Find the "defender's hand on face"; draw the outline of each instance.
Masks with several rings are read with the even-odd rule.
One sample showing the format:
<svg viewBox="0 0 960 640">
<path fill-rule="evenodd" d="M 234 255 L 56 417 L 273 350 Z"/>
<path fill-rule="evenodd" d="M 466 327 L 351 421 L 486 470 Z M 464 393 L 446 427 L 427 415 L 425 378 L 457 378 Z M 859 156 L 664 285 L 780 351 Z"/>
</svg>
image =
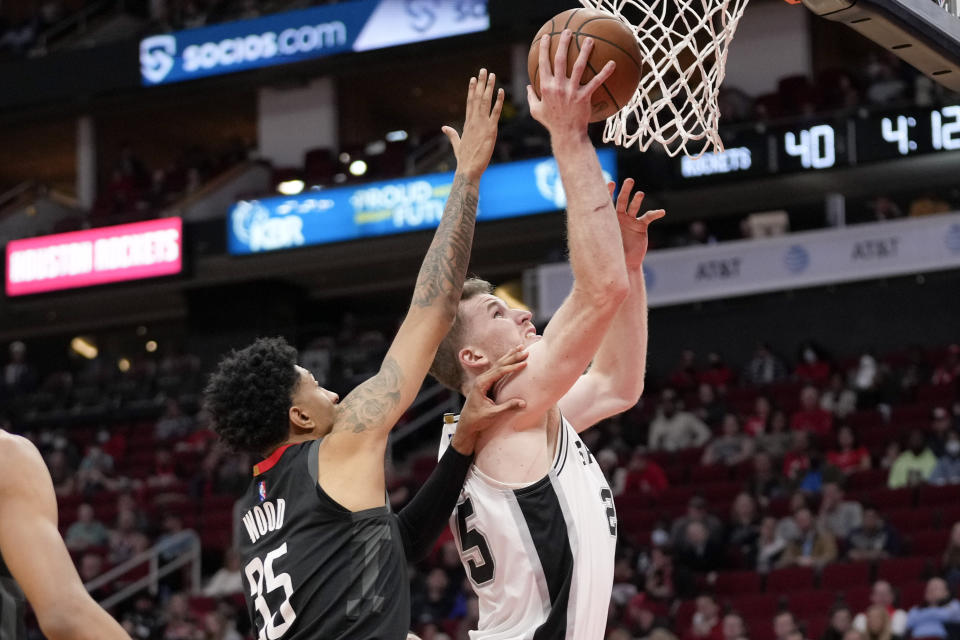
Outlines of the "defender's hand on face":
<svg viewBox="0 0 960 640">
<path fill-rule="evenodd" d="M 613 73 L 616 64 L 611 60 L 586 84 L 581 87 L 581 80 L 594 45 L 592 37 L 585 39 L 569 76 L 567 76 L 567 59 L 572 33 L 566 28 L 561 34 L 552 68 L 549 58 L 551 36 L 545 35 L 540 39 L 539 70 L 541 99 L 537 97 L 531 85 L 527 87 L 528 99 L 532 116 L 547 128 L 552 135 L 563 133 L 585 133 L 592 113 L 591 96 Z"/>
<path fill-rule="evenodd" d="M 497 127 L 504 99 L 504 89 L 498 89 L 496 101 L 491 110 L 491 102 L 496 80 L 495 73 L 488 74 L 486 69 L 481 69 L 478 76 L 470 79 L 466 104 L 466 115 L 462 137 L 450 126 L 443 126 L 442 131 L 449 138 L 457 160 L 457 171 L 472 181 L 478 181 L 489 163 L 497 137 Z"/>
<path fill-rule="evenodd" d="M 497 362 L 494 367 L 479 376 L 475 379 L 467 396 L 466 402 L 461 414 L 459 423 L 451 444 L 458 452 L 467 455 L 472 454 L 478 434 L 501 421 L 507 413 L 525 408 L 526 404 L 522 399 L 510 399 L 498 404 L 489 398 L 489 391 L 497 382 L 506 376 L 521 370 L 527 365 L 526 360 L 529 354 L 522 345 L 512 349 Z"/>
<path fill-rule="evenodd" d="M 648 248 L 648 227 L 652 222 L 665 216 L 665 211 L 661 209 L 649 211 L 638 217 L 645 194 L 640 191 L 636 192 L 631 199 L 630 194 L 634 186 L 633 178 L 626 178 L 616 201 L 617 218 L 620 226 L 627 268 L 640 268 Z M 615 182 L 608 182 L 608 191 L 612 197 L 616 189 Z"/>
</svg>

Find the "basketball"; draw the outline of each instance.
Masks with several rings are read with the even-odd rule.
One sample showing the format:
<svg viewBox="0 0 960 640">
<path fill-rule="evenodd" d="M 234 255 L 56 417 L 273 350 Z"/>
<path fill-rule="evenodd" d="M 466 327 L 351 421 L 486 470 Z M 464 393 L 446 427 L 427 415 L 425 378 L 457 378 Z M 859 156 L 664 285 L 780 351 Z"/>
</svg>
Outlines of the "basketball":
<svg viewBox="0 0 960 640">
<path fill-rule="evenodd" d="M 642 59 L 640 49 L 633 32 L 620 20 L 610 14 L 595 9 L 577 8 L 562 12 L 543 25 L 534 38 L 528 54 L 528 72 L 535 92 L 540 98 L 539 73 L 539 53 L 540 39 L 546 35 L 551 37 L 550 58 L 552 63 L 563 29 L 570 29 L 573 35 L 568 53 L 567 69 L 569 73 L 575 63 L 584 39 L 590 37 L 594 39 L 594 47 L 580 83 L 585 85 L 611 59 L 617 64 L 613 75 L 593 94 L 591 122 L 602 121 L 620 111 L 631 99 L 641 80 Z"/>
</svg>

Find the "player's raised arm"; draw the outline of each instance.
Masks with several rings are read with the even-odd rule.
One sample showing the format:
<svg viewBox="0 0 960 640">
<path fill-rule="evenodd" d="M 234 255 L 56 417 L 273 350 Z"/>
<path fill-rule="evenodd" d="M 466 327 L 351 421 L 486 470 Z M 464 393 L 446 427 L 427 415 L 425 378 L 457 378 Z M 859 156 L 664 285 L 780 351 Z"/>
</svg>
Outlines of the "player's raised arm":
<svg viewBox="0 0 960 640">
<path fill-rule="evenodd" d="M 547 409 L 557 403 L 584 371 L 596 352 L 615 314 L 629 291 L 629 286 L 619 226 L 596 153 L 586 133 L 591 111 L 591 95 L 613 71 L 613 62 L 609 63 L 585 85 L 581 86 L 580 80 L 593 47 L 592 39 L 586 39 L 569 77 L 566 69 L 567 51 L 572 37 L 568 29 L 560 37 L 552 71 L 549 59 L 550 37 L 541 38 L 539 70 L 542 100 L 528 87 L 532 115 L 548 129 L 567 199 L 567 231 L 570 259 L 575 281 L 571 293 L 556 313 L 543 334 L 543 339 L 530 347 L 531 353 L 527 369 L 507 382 L 501 392 L 506 397 L 522 397 L 528 406 L 514 424 L 516 428 L 527 428 L 537 423 Z"/>
<path fill-rule="evenodd" d="M 349 394 L 340 405 L 333 432 L 369 433 L 384 438 L 418 393 L 439 345 L 453 323 L 470 258 L 477 209 L 479 181 L 490 160 L 497 135 L 497 127 L 504 96 L 501 88 L 493 101 L 496 76 L 482 69 L 469 83 L 463 136 L 448 126 L 442 129 L 450 140 L 457 159 L 457 168 L 442 219 L 420 269 L 410 308 L 377 374 Z"/>
<path fill-rule="evenodd" d="M 51 640 L 129 640 L 129 636 L 90 596 L 84 588 L 57 528 L 57 507 L 53 484 L 39 452 L 25 439 L 0 433 L 0 468 L 4 469 L 6 479 L 0 487 L 0 551 L 11 573 L 33 607 L 43 634 Z"/>
<path fill-rule="evenodd" d="M 603 419 L 624 411 L 635 405 L 643 391 L 647 350 L 647 300 L 642 266 L 648 245 L 647 229 L 650 223 L 664 216 L 664 210 L 649 211 L 639 217 L 644 195 L 642 191 L 630 196 L 635 182 L 629 177 L 624 182 L 618 198 L 616 207 L 630 284 L 630 293 L 615 315 L 588 372 L 577 380 L 572 389 L 561 399 L 559 405 L 563 414 L 579 432 Z M 612 197 L 616 185 L 612 182 L 607 185 Z"/>
</svg>

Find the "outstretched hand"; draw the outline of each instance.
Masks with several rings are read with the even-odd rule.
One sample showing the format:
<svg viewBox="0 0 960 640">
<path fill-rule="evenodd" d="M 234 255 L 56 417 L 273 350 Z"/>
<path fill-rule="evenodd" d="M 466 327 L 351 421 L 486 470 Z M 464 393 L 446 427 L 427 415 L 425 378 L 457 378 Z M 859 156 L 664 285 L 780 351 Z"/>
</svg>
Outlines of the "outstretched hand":
<svg viewBox="0 0 960 640">
<path fill-rule="evenodd" d="M 514 398 L 497 404 L 489 396 L 489 392 L 496 383 L 506 376 L 526 368 L 528 353 L 523 346 L 516 346 L 508 352 L 489 370 L 478 376 L 474 381 L 467 396 L 465 405 L 461 413 L 459 423 L 451 444 L 458 452 L 467 455 L 472 454 L 478 434 L 504 419 L 508 413 L 524 409 L 527 405 L 522 399 Z"/>
<path fill-rule="evenodd" d="M 620 226 L 625 255 L 626 264 L 628 268 L 640 268 L 648 248 L 648 226 L 653 222 L 665 216 L 665 211 L 661 209 L 653 210 L 639 215 L 645 194 L 640 190 L 630 196 L 635 183 L 632 178 L 628 178 L 624 181 L 616 202 L 617 218 Z M 616 188 L 616 182 L 609 182 L 607 187 L 612 198 Z"/>
<path fill-rule="evenodd" d="M 491 103 L 497 76 L 482 68 L 477 76 L 470 79 L 466 104 L 466 114 L 462 136 L 450 126 L 442 126 L 442 131 L 449 139 L 457 160 L 457 170 L 471 181 L 478 181 L 482 175 L 490 161 L 497 137 L 498 123 L 504 100 L 504 89 L 497 90 L 497 98 L 491 109 Z"/>
<path fill-rule="evenodd" d="M 588 37 L 584 40 L 569 76 L 567 70 L 568 49 L 573 34 L 568 28 L 561 33 L 552 68 L 549 58 L 551 37 L 548 33 L 540 38 L 539 71 L 540 99 L 536 94 L 532 86 L 527 86 L 528 101 L 532 116 L 547 128 L 552 135 L 563 132 L 586 134 L 592 111 L 591 99 L 593 94 L 614 72 L 615 64 L 611 59 L 587 84 L 581 85 L 581 80 L 594 47 L 594 40 Z"/>
</svg>

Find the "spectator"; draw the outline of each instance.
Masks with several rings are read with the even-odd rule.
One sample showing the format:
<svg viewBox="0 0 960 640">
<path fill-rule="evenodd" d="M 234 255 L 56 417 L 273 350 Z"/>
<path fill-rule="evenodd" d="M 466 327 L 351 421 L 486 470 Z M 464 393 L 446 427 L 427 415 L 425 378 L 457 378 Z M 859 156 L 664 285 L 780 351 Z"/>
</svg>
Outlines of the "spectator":
<svg viewBox="0 0 960 640">
<path fill-rule="evenodd" d="M 894 635 L 892 631 L 891 617 L 887 608 L 879 605 L 874 605 L 869 608 L 866 615 L 866 640 L 890 640 L 899 639 L 901 635 Z"/>
<path fill-rule="evenodd" d="M 921 431 L 915 429 L 910 433 L 908 441 L 908 448 L 897 457 L 891 468 L 888 480 L 888 486 L 892 489 L 897 489 L 909 486 L 916 486 L 928 480 L 937 463 L 937 459 L 926 443 L 926 439 Z"/>
<path fill-rule="evenodd" d="M 736 466 L 747 460 L 754 452 L 754 441 L 741 431 L 739 421 L 736 415 L 728 413 L 724 416 L 722 435 L 714 440 L 705 448 L 702 458 L 702 464 L 707 465 L 721 464 L 727 466 Z"/>
<path fill-rule="evenodd" d="M 907 613 L 903 610 L 896 607 L 894 591 L 889 582 L 883 580 L 879 580 L 873 583 L 870 596 L 871 608 L 879 607 L 888 613 L 891 631 L 893 635 L 902 637 L 906 630 Z M 868 625 L 868 616 L 870 609 L 865 612 L 860 612 L 854 619 L 852 627 L 866 634 Z"/>
<path fill-rule="evenodd" d="M 217 598 L 242 593 L 243 589 L 241 574 L 240 557 L 236 550 L 232 548 L 224 552 L 224 565 L 212 576 L 203 589 L 203 596 Z"/>
<path fill-rule="evenodd" d="M 937 485 L 960 484 L 960 435 L 956 431 L 950 430 L 946 437 L 946 441 L 943 447 L 944 452 L 939 458 L 927 482 Z"/>
<path fill-rule="evenodd" d="M 435 568 L 429 572 L 425 581 L 426 591 L 418 601 L 413 603 L 413 620 L 414 624 L 439 623 L 448 618 L 454 606 L 454 600 L 451 593 L 449 579 L 443 569 Z"/>
<path fill-rule="evenodd" d="M 867 640 L 865 634 L 861 632 L 856 629 L 850 628 L 844 636 L 844 640 Z"/>
<path fill-rule="evenodd" d="M 861 525 L 852 530 L 848 539 L 848 555 L 851 560 L 858 561 L 874 561 L 898 555 L 902 552 L 902 542 L 898 533 L 886 523 L 875 506 L 869 505 L 863 509 L 863 516 Z"/>
<path fill-rule="evenodd" d="M 790 515 L 779 520 L 777 524 L 777 534 L 788 543 L 800 539 L 800 531 L 794 518 L 794 514 L 801 509 L 810 509 L 810 503 L 807 494 L 800 490 L 796 490 L 791 494 L 789 502 L 789 511 Z"/>
<path fill-rule="evenodd" d="M 797 484 L 797 488 L 807 493 L 815 495 L 820 493 L 824 483 L 836 483 L 840 481 L 844 478 L 843 474 L 837 469 L 824 461 L 822 456 L 818 453 L 812 452 L 809 457 L 810 465 Z"/>
<path fill-rule="evenodd" d="M 821 408 L 819 401 L 819 393 L 815 387 L 807 386 L 802 389 L 800 399 L 801 408 L 791 416 L 791 428 L 795 430 L 806 431 L 820 437 L 824 437 L 832 433 L 833 417 L 831 413 Z"/>
<path fill-rule="evenodd" d="M 829 387 L 821 394 L 820 403 L 822 409 L 832 413 L 837 419 L 842 419 L 854 412 L 857 406 L 857 393 L 847 386 L 841 373 L 835 372 L 830 377 Z"/>
<path fill-rule="evenodd" d="M 720 608 L 714 596 L 709 594 L 703 594 L 696 598 L 695 611 L 691 621 L 691 628 L 685 636 L 685 640 L 723 640 L 722 625 L 720 614 Z"/>
<path fill-rule="evenodd" d="M 702 446 L 708 441 L 711 435 L 709 428 L 694 415 L 686 411 L 678 410 L 676 394 L 672 389 L 665 389 L 661 397 L 661 402 L 656 415 L 650 424 L 649 441 L 649 449 L 655 451 L 675 451 L 687 448 Z"/>
<path fill-rule="evenodd" d="M 648 596 L 656 601 L 667 602 L 671 601 L 675 596 L 674 573 L 673 559 L 667 547 L 655 546 L 651 551 L 651 557 L 650 562 L 645 572 L 645 591 Z"/>
<path fill-rule="evenodd" d="M 789 480 L 795 482 L 799 482 L 810 468 L 811 464 L 810 449 L 810 437 L 807 431 L 794 431 L 792 435 L 792 440 L 790 449 L 783 458 L 783 476 Z"/>
<path fill-rule="evenodd" d="M 931 413 L 931 425 L 930 434 L 928 440 L 928 445 L 930 449 L 936 457 L 940 458 L 945 455 L 945 449 L 948 437 L 952 430 L 952 421 L 949 413 L 944 407 L 935 407 Z"/>
<path fill-rule="evenodd" d="M 706 383 L 701 383 L 698 388 L 698 401 L 699 405 L 694 414 L 712 429 L 720 425 L 726 413 L 726 407 L 724 403 L 717 395 L 714 387 Z"/>
<path fill-rule="evenodd" d="M 949 586 L 953 589 L 960 585 L 960 521 L 952 525 L 949 541 L 942 557 L 942 563 L 943 575 L 947 579 Z"/>
<path fill-rule="evenodd" d="M 20 341 L 14 341 L 9 346 L 9 361 L 3 371 L 3 382 L 8 392 L 12 394 L 20 394 L 32 391 L 36 385 L 37 375 L 32 365 L 27 362 L 27 352 L 25 344 Z"/>
<path fill-rule="evenodd" d="M 795 376 L 800 381 L 818 387 L 825 386 L 831 374 L 831 365 L 823 356 L 820 350 L 812 343 L 808 342 L 801 346 L 799 354 L 799 363 L 795 370 Z M 836 640 L 842 640 L 842 638 L 836 638 Z"/>
<path fill-rule="evenodd" d="M 845 539 L 855 529 L 861 526 L 863 515 L 862 506 L 857 502 L 844 500 L 844 491 L 837 482 L 824 482 L 822 486 L 822 494 L 819 515 L 819 525 L 831 533 L 838 539 Z"/>
<path fill-rule="evenodd" d="M 93 507 L 85 503 L 80 505 L 77 512 L 78 520 L 69 527 L 65 540 L 67 547 L 72 550 L 82 550 L 91 547 L 98 547 L 105 546 L 109 540 L 109 531 L 100 521 L 95 519 Z"/>
<path fill-rule="evenodd" d="M 829 532 L 816 524 L 809 509 L 803 508 L 794 513 L 794 521 L 800 533 L 799 539 L 788 544 L 785 552 L 780 561 L 780 566 L 801 566 L 819 569 L 835 560 L 837 556 L 837 546 L 835 537 Z"/>
<path fill-rule="evenodd" d="M 675 389 L 682 391 L 688 391 L 693 389 L 697 384 L 698 373 L 696 368 L 694 351 L 690 349 L 684 349 L 681 354 L 681 359 L 677 366 L 668 378 L 668 384 Z"/>
<path fill-rule="evenodd" d="M 620 553 L 615 561 L 613 580 L 613 584 L 611 594 L 611 602 L 618 606 L 623 606 L 627 604 L 631 598 L 638 594 L 638 589 L 636 584 L 634 568 L 631 556 L 633 551 L 628 549 L 628 553 Z M 451 572 L 447 569 L 448 579 Z M 458 584 L 451 580 L 451 584 Z"/>
<path fill-rule="evenodd" d="M 166 401 L 164 414 L 157 422 L 154 429 L 156 440 L 161 441 L 179 439 L 188 435 L 193 429 L 194 422 L 192 418 L 183 414 L 178 401 L 174 398 L 170 398 Z"/>
<path fill-rule="evenodd" d="M 952 598 L 946 581 L 936 576 L 927 582 L 924 598 L 924 606 L 915 606 L 908 613 L 906 623 L 906 632 L 914 638 L 948 638 L 948 633 L 945 625 L 960 623 L 960 602 Z"/>
<path fill-rule="evenodd" d="M 215 610 L 206 613 L 203 620 L 204 635 L 202 636 L 204 640 L 244 640 L 243 636 L 236 630 L 233 620 L 221 611 Z"/>
<path fill-rule="evenodd" d="M 694 496 L 688 503 L 687 513 L 673 522 L 670 533 L 672 543 L 676 548 L 681 545 L 686 534 L 688 525 L 692 522 L 699 522 L 704 524 L 711 539 L 716 541 L 721 539 L 722 529 L 722 524 L 717 518 L 707 512 L 706 502 L 701 496 Z"/>
<path fill-rule="evenodd" d="M 166 487 L 174 485 L 179 482 L 180 476 L 178 468 L 171 451 L 167 448 L 158 448 L 155 455 L 154 467 L 151 474 L 146 481 L 148 485 L 154 487 Z"/>
<path fill-rule="evenodd" d="M 788 640 L 789 636 L 798 630 L 796 619 L 792 612 L 784 610 L 776 614 L 773 620 L 773 627 L 775 640 Z"/>
<path fill-rule="evenodd" d="M 166 606 L 163 620 L 165 625 L 163 635 L 164 640 L 193 640 L 200 631 L 189 607 L 189 603 L 185 593 L 175 593 L 169 599 Z"/>
<path fill-rule="evenodd" d="M 745 492 L 740 494 L 734 499 L 731 509 L 730 518 L 727 529 L 727 542 L 729 546 L 738 551 L 742 558 L 753 558 L 760 529 L 756 502 L 750 494 Z"/>
<path fill-rule="evenodd" d="M 755 397 L 753 413 L 746 419 L 744 426 L 744 431 L 751 436 L 761 436 L 768 432 L 768 428 L 772 410 L 772 404 L 769 398 L 763 395 Z"/>
<path fill-rule="evenodd" d="M 747 640 L 747 632 L 745 623 L 741 615 L 735 612 L 730 612 L 722 619 L 722 636 L 723 640 Z"/>
<path fill-rule="evenodd" d="M 733 381 L 734 373 L 732 369 L 726 365 L 719 353 L 715 352 L 708 353 L 708 364 L 707 368 L 701 371 L 698 376 L 698 381 L 702 384 L 706 384 L 710 385 L 715 389 L 721 392 L 725 391 Z"/>
<path fill-rule="evenodd" d="M 772 499 L 782 497 L 785 492 L 782 479 L 774 470 L 771 455 L 762 451 L 753 456 L 753 475 L 749 482 L 748 490 L 762 506 L 767 506 Z"/>
<path fill-rule="evenodd" d="M 849 608 L 844 605 L 839 605 L 834 607 L 831 613 L 830 620 L 828 627 L 821 637 L 821 640 L 843 640 L 845 635 L 852 627 L 852 614 Z"/>
<path fill-rule="evenodd" d="M 172 561 L 182 554 L 189 550 L 191 543 L 190 539 L 184 534 L 186 530 L 181 516 L 175 512 L 171 512 L 164 517 L 162 527 L 163 532 L 157 539 L 155 545 L 161 549 L 160 556 L 166 561 Z"/>
<path fill-rule="evenodd" d="M 76 488 L 76 478 L 65 449 L 58 449 L 50 453 L 46 461 L 57 496 L 65 496 L 73 494 Z"/>
<path fill-rule="evenodd" d="M 931 377 L 931 382 L 933 385 L 946 386 L 954 383 L 960 376 L 960 345 L 956 344 L 952 344 L 948 348 L 945 360 L 937 365 Z"/>
<path fill-rule="evenodd" d="M 757 386 L 769 385 L 787 378 L 787 370 L 784 364 L 772 351 L 768 344 L 762 343 L 756 349 L 744 372 L 743 380 L 747 384 Z"/>
<path fill-rule="evenodd" d="M 759 573 L 767 573 L 774 567 L 778 565 L 779 560 L 786 548 L 787 542 L 777 534 L 777 520 L 771 516 L 765 516 L 761 522 L 756 548 L 756 554 L 754 566 Z"/>
<path fill-rule="evenodd" d="M 704 523 L 699 521 L 691 521 L 686 525 L 683 537 L 677 546 L 676 553 L 676 566 L 690 573 L 701 574 L 712 574 L 720 568 L 724 550 L 718 540 L 712 536 Z"/>
<path fill-rule="evenodd" d="M 902 450 L 899 442 L 895 440 L 888 443 L 884 451 L 884 454 L 880 461 L 879 466 L 882 469 L 891 469 L 893 465 L 902 453 Z"/>
<path fill-rule="evenodd" d="M 662 617 L 657 615 L 654 608 L 646 595 L 641 593 L 631 598 L 626 608 L 623 621 L 630 633 L 630 638 L 646 638 L 656 629 L 669 629 L 670 625 L 668 621 Z"/>
<path fill-rule="evenodd" d="M 871 458 L 868 450 L 857 442 L 855 432 L 849 426 L 845 425 L 840 427 L 837 433 L 837 449 L 832 450 L 827 453 L 827 461 L 846 475 L 850 475 L 860 471 L 870 470 L 871 466 Z"/>
<path fill-rule="evenodd" d="M 88 449 L 86 454 L 79 464 L 76 480 L 80 493 L 87 493 L 102 489 L 114 490 L 120 485 L 111 477 L 114 469 L 114 459 L 97 445 L 91 445 Z"/>
<path fill-rule="evenodd" d="M 78 573 L 82 582 L 86 585 L 104 573 L 103 562 L 103 558 L 99 555 L 95 553 L 84 553 L 80 560 L 78 567 Z M 96 600 L 101 600 L 110 594 L 107 587 L 103 586 L 90 592 L 92 597 Z"/>
<path fill-rule="evenodd" d="M 111 534 L 109 544 L 109 561 L 113 564 L 118 564 L 124 562 L 137 553 L 149 547 L 149 539 L 136 529 L 136 515 L 131 511 L 118 511 L 116 528 Z"/>
<path fill-rule="evenodd" d="M 860 356 L 857 366 L 852 372 L 851 379 L 855 390 L 860 391 L 873 391 L 878 383 L 879 369 L 876 359 L 872 353 L 865 353 Z"/>
<path fill-rule="evenodd" d="M 759 435 L 758 438 L 759 448 L 776 458 L 782 458 L 788 451 L 793 441 L 793 432 L 789 431 L 787 418 L 786 414 L 781 410 L 774 410 L 770 416 L 767 432 Z"/>
<path fill-rule="evenodd" d="M 614 486 L 623 486 L 623 493 L 638 492 L 648 495 L 654 496 L 658 495 L 669 486 L 666 475 L 660 465 L 647 457 L 645 447 L 639 445 L 634 451 L 629 464 L 626 469 L 621 469 L 616 472 Z M 618 481 L 620 477 L 623 481 Z"/>
</svg>

